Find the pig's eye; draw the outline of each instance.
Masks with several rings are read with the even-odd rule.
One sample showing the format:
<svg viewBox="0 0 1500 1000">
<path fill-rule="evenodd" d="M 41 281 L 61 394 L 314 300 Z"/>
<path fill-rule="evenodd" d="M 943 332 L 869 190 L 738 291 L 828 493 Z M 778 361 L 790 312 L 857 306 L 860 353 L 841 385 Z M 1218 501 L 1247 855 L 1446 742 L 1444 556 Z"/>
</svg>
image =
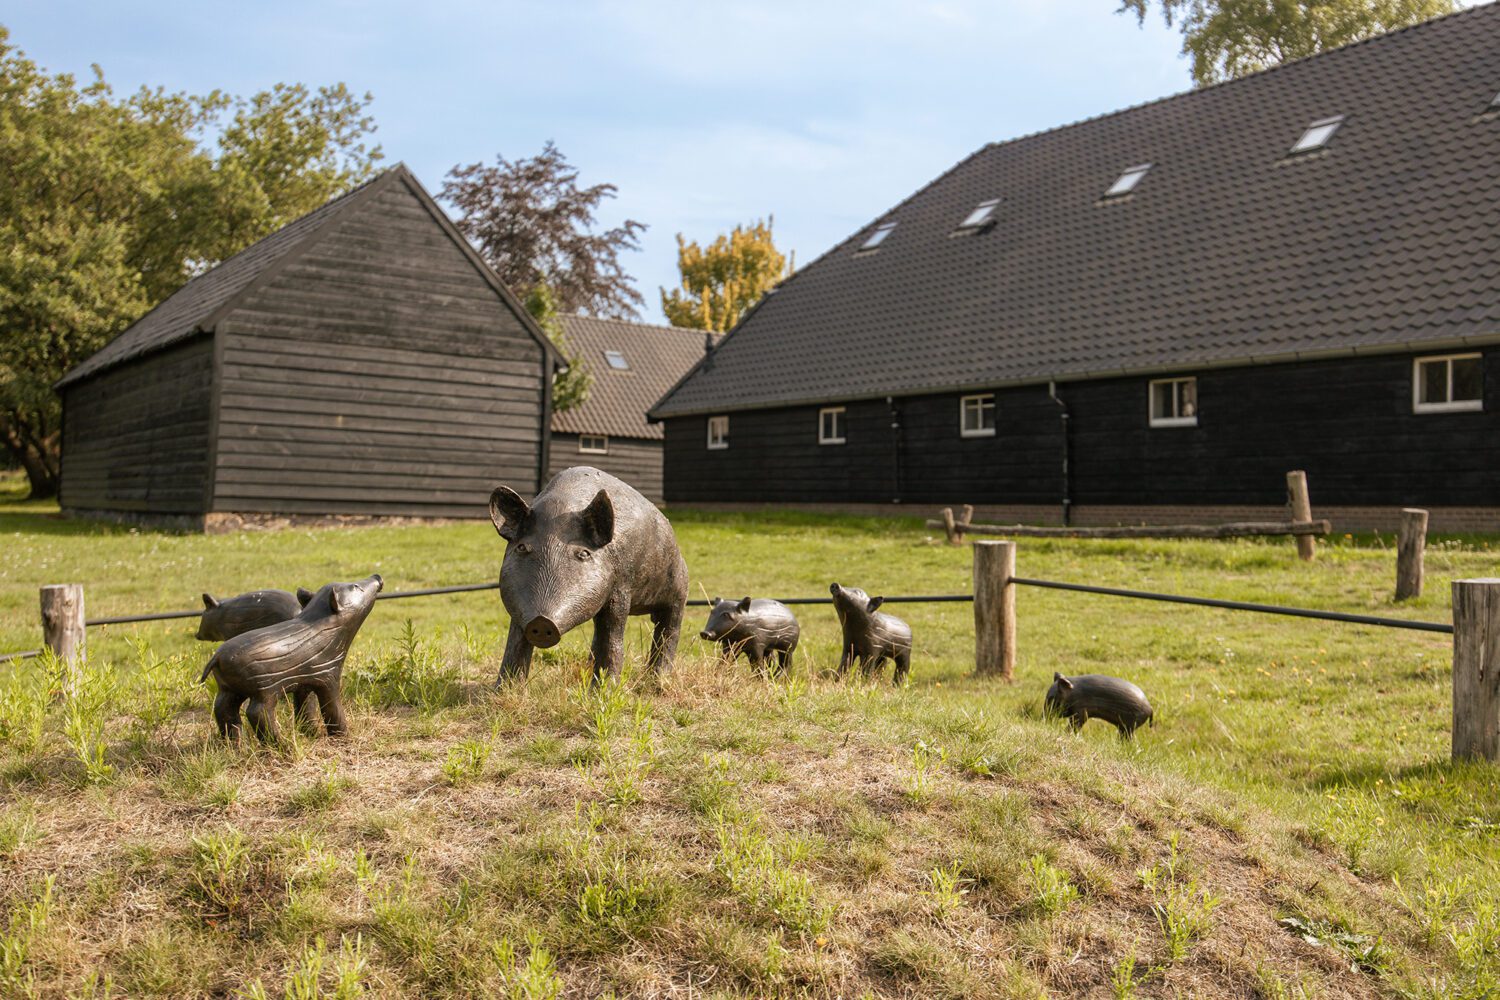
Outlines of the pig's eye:
<svg viewBox="0 0 1500 1000">
<path fill-rule="evenodd" d="M 584 548 L 579 548 L 574 551 L 575 558 L 581 561 L 588 561 L 592 559 L 592 552 Z"/>
<path fill-rule="evenodd" d="M 514 547 L 516 552 L 520 555 L 529 555 L 532 551 L 531 547 L 527 544 L 523 542 L 517 542 Z"/>
</svg>

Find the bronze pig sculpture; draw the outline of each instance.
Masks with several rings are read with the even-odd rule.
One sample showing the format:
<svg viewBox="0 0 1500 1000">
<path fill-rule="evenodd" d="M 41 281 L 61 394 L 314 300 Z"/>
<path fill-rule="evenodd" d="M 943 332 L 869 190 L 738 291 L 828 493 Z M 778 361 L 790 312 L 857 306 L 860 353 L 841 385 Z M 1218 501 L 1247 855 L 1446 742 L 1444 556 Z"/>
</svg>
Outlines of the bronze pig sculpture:
<svg viewBox="0 0 1500 1000">
<path fill-rule="evenodd" d="M 1045 710 L 1048 716 L 1067 718 L 1074 732 L 1078 731 L 1089 718 L 1097 718 L 1115 725 L 1122 739 L 1131 737 L 1139 726 L 1153 722 L 1153 710 L 1143 691 L 1133 683 L 1105 675 L 1082 675 L 1069 678 L 1054 672 L 1054 680 L 1045 697 Z"/>
<path fill-rule="evenodd" d="M 909 673 L 912 632 L 908 624 L 893 616 L 876 612 L 884 601 L 883 597 L 870 598 L 862 589 L 842 587 L 835 582 L 830 585 L 833 603 L 843 631 L 843 651 L 838 669 L 841 676 L 855 660 L 859 661 L 861 673 L 866 676 L 880 667 L 886 658 L 894 662 L 893 682 L 899 686 Z"/>
<path fill-rule="evenodd" d="M 784 674 L 790 667 L 792 656 L 800 637 L 800 626 L 792 612 L 780 602 L 768 599 L 752 599 L 748 596 L 737 602 L 713 597 L 707 624 L 700 633 L 701 638 L 719 643 L 726 659 L 732 661 L 742 652 L 748 655 L 752 667 L 761 674 L 765 673 L 768 654 L 774 653 L 778 659 L 777 674 Z"/>
<path fill-rule="evenodd" d="M 308 699 L 314 695 L 328 736 L 342 736 L 347 730 L 340 690 L 342 668 L 349 648 L 383 586 L 382 577 L 376 574 L 358 582 L 328 584 L 313 594 L 296 618 L 241 634 L 226 641 L 206 664 L 199 683 L 212 674 L 219 686 L 213 710 L 220 734 L 228 740 L 239 736 L 241 704 L 250 701 L 244 712 L 255 735 L 267 743 L 278 737 L 275 713 L 278 698 L 285 692 L 292 693 L 299 723 L 312 729 L 315 725 Z"/>
<path fill-rule="evenodd" d="M 273 589 L 252 591 L 220 601 L 207 592 L 202 595 L 204 606 L 196 639 L 207 641 L 224 641 L 249 631 L 288 620 L 300 614 L 312 593 L 304 588 L 299 588 L 296 594 L 283 590 Z"/>
<path fill-rule="evenodd" d="M 530 505 L 508 487 L 498 486 L 490 496 L 490 517 L 507 546 L 500 572 L 501 598 L 511 620 L 497 683 L 528 674 L 534 649 L 557 646 L 562 635 L 591 618 L 593 622 L 592 658 L 595 683 L 605 674 L 618 678 L 622 668 L 627 617 L 648 614 L 655 626 L 647 663 L 657 676 L 671 670 L 687 598 L 687 571 L 671 525 L 650 501 L 623 481 L 592 467 L 573 467 L 558 473 Z"/>
</svg>

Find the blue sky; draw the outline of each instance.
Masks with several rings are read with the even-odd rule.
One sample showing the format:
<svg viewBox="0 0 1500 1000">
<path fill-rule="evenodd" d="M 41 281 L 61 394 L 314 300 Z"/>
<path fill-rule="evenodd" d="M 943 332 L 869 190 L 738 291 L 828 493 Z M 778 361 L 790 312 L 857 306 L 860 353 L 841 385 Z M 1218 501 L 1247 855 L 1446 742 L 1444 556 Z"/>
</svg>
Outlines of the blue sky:
<svg viewBox="0 0 1500 1000">
<path fill-rule="evenodd" d="M 1140 28 L 1132 16 L 1116 14 L 1117 0 L 867 0 L 863 2 L 699 0 L 553 0 L 549 2 L 239 2 L 82 3 L 71 0 L 12 0 L 0 17 L 17 45 L 47 69 L 85 74 L 97 62 L 115 87 L 250 93 L 280 81 L 335 82 L 373 93 L 379 140 L 389 160 L 404 160 L 434 194 L 455 163 L 534 154 L 551 138 L 590 182 L 609 181 L 620 188 L 602 221 L 633 217 L 651 226 L 627 264 L 647 302 L 641 318 L 660 321 L 658 286 L 676 284 L 675 233 L 705 241 L 739 223 L 774 213 L 778 244 L 804 264 L 984 143 L 1015 137 L 1186 89 L 1191 85 L 1178 37 L 1153 18 Z"/>
</svg>

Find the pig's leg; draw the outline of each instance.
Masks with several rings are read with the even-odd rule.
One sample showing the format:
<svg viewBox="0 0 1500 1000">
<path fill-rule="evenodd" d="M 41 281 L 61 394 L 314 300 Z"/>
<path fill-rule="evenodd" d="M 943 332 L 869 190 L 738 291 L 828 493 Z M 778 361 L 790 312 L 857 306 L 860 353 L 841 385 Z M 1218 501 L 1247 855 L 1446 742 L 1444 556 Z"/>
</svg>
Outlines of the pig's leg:
<svg viewBox="0 0 1500 1000">
<path fill-rule="evenodd" d="M 244 697 L 221 687 L 216 696 L 214 704 L 214 714 L 219 733 L 224 739 L 233 741 L 238 738 L 241 725 L 240 712 Z"/>
<path fill-rule="evenodd" d="M 628 602 L 612 600 L 607 602 L 593 620 L 594 629 L 591 649 L 593 662 L 593 681 L 596 685 L 606 673 L 615 681 L 620 678 L 623 666 L 624 652 L 624 635 L 628 618 Z"/>
<path fill-rule="evenodd" d="M 764 646 L 756 641 L 746 645 L 746 651 L 749 657 L 751 666 L 758 676 L 763 677 L 767 674 L 766 653 Z"/>
<path fill-rule="evenodd" d="M 724 664 L 733 664 L 737 654 L 733 643 L 727 639 L 721 641 L 720 645 L 721 649 L 721 658 Z"/>
<path fill-rule="evenodd" d="M 317 698 L 327 733 L 331 737 L 341 737 L 347 733 L 347 721 L 342 707 L 341 690 L 336 684 L 325 684 L 317 689 Z"/>
<path fill-rule="evenodd" d="M 275 742 L 279 737 L 275 716 L 279 692 L 266 693 L 262 692 L 252 697 L 246 710 L 246 716 L 252 730 L 261 741 L 268 743 Z"/>
<path fill-rule="evenodd" d="M 893 683 L 899 687 L 905 680 L 908 674 L 910 665 L 910 651 L 896 653 L 893 659 L 894 664 Z"/>
<path fill-rule="evenodd" d="M 653 612 L 651 616 L 654 626 L 653 638 L 648 658 L 648 666 L 658 676 L 668 673 L 672 670 L 680 637 L 681 622 L 685 609 L 683 605 L 674 603 L 666 608 Z"/>
<path fill-rule="evenodd" d="M 776 651 L 779 664 L 777 671 L 778 676 L 787 674 L 789 672 L 792 660 L 793 652 L 793 648 L 784 648 Z"/>
<path fill-rule="evenodd" d="M 309 687 L 297 687 L 292 693 L 295 715 L 299 728 L 309 736 L 316 736 L 319 732 L 316 713 L 323 703 L 323 694 Z"/>
<path fill-rule="evenodd" d="M 849 668 L 855 662 L 855 654 L 852 645 L 846 645 L 843 650 L 837 670 L 840 677 L 845 676 Z"/>
<path fill-rule="evenodd" d="M 496 681 L 497 686 L 507 681 L 518 677 L 523 679 L 528 678 L 534 647 L 525 639 L 523 625 L 512 620 L 507 636 L 506 645 L 499 674 Z"/>
</svg>

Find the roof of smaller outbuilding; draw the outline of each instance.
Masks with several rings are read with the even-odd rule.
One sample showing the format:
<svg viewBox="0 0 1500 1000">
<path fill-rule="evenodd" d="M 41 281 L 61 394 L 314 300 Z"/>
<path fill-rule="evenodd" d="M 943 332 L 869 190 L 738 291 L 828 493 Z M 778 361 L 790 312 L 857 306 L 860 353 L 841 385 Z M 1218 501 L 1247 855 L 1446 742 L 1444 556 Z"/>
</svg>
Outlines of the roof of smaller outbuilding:
<svg viewBox="0 0 1500 1000">
<path fill-rule="evenodd" d="M 383 186 L 403 179 L 433 213 L 440 226 L 460 245 L 483 276 L 503 296 L 546 351 L 560 364 L 562 360 L 527 312 L 475 252 L 404 164 L 397 164 L 368 181 L 281 228 L 191 280 L 67 374 L 56 385 L 61 388 L 212 329 L 219 319 L 237 304 L 241 296 L 275 274 L 281 264 L 290 260 L 328 230 L 329 225 Z"/>
<path fill-rule="evenodd" d="M 575 315 L 562 316 L 566 346 L 594 377 L 589 393 L 583 404 L 551 418 L 554 433 L 597 434 L 632 438 L 661 439 L 664 433 L 660 424 L 647 424 L 646 411 L 704 355 L 705 334 L 703 330 L 655 325 Z M 628 368 L 622 370 L 611 366 L 605 352 L 619 352 Z"/>
</svg>

